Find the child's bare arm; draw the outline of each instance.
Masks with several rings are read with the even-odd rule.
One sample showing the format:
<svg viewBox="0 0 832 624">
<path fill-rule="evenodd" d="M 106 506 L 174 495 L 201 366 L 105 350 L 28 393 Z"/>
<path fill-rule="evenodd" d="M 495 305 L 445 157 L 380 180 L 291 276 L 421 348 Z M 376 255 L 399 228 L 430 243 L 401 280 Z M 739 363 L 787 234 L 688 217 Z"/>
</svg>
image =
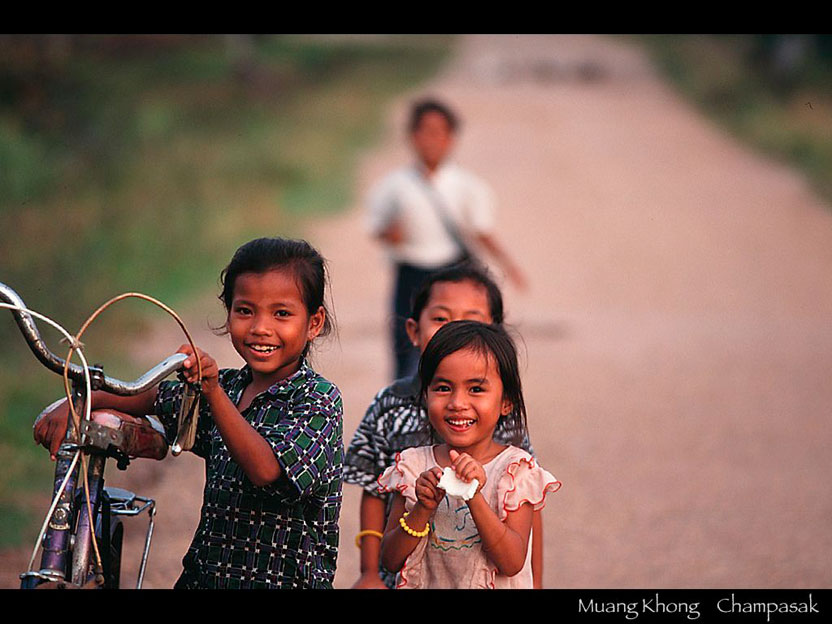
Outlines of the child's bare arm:
<svg viewBox="0 0 832 624">
<path fill-rule="evenodd" d="M 33 427 L 33 435 L 35 442 L 42 445 L 49 450 L 51 458 L 55 459 L 58 451 L 66 435 L 70 408 L 68 402 L 64 400 L 54 406 L 51 410 L 40 417 Z M 152 413 L 156 395 L 156 388 L 151 388 L 142 394 L 126 397 L 120 396 L 101 391 L 93 391 L 91 405 L 91 410 L 110 409 L 138 418 Z"/>
<path fill-rule="evenodd" d="M 393 505 L 382 542 L 381 561 L 385 568 L 393 572 L 398 572 L 403 566 L 408 557 L 416 547 L 421 539 L 413 536 L 405 532 L 400 525 L 399 521 L 405 510 L 404 499 L 398 495 Z M 406 520 L 408 525 L 415 530 L 422 530 L 430 520 L 432 511 L 417 503 L 408 515 Z"/>
<path fill-rule="evenodd" d="M 517 288 L 521 290 L 528 290 L 528 283 L 524 274 L 502 247 L 494 236 L 486 234 L 481 234 L 476 237 L 478 242 L 501 264 Z"/>
<path fill-rule="evenodd" d="M 405 511 L 405 505 L 404 498 L 400 495 L 396 495 L 387 524 L 382 544 L 382 563 L 389 571 L 396 571 L 400 570 L 409 556 L 423 538 L 414 536 L 404 531 L 400 524 L 400 519 Z M 436 485 L 443 474 L 437 466 L 420 475 L 416 482 L 416 491 L 417 501 L 406 518 L 406 524 L 413 530 L 418 532 L 425 529 L 433 516 L 437 506 L 446 493 Z"/>
<path fill-rule="evenodd" d="M 533 515 L 532 526 L 532 565 L 533 583 L 534 589 L 543 589 L 543 532 L 542 511 L 535 511 Z"/>
<path fill-rule="evenodd" d="M 383 229 L 377 233 L 377 237 L 381 240 L 393 245 L 399 245 L 404 239 L 404 231 L 399 221 L 394 219 Z"/>
<path fill-rule="evenodd" d="M 467 453 L 460 453 L 452 449 L 449 453 L 453 468 L 457 476 L 468 483 L 475 479 L 479 482 L 477 492 L 467 502 L 471 516 L 477 526 L 485 553 L 503 575 L 512 576 L 518 573 L 525 563 L 532 520 L 533 511 L 531 505 L 523 504 L 516 512 L 510 512 L 504 523 L 490 506 L 481 493 L 487 479 L 483 465 Z"/>
<path fill-rule="evenodd" d="M 509 512 L 504 523 L 491 508 L 479 491 L 468 502 L 468 506 L 481 538 L 484 551 L 502 575 L 513 576 L 521 571 L 526 559 L 533 513 L 532 507 L 528 504 L 523 504 L 517 511 Z"/>
<path fill-rule="evenodd" d="M 212 414 L 214 422 L 232 458 L 241 468 L 254 485 L 261 487 L 271 484 L 281 476 L 282 469 L 269 442 L 249 424 L 219 384 L 219 369 L 215 360 L 208 354 L 198 348 L 202 371 L 202 390 Z M 187 381 L 197 381 L 197 364 L 190 345 L 183 345 L 179 351 L 190 356 L 184 362 Z"/>
<path fill-rule="evenodd" d="M 282 475 L 282 469 L 271 447 L 265 438 L 256 431 L 244 418 L 224 391 L 220 389 L 206 396 L 215 424 L 233 459 L 241 468 L 252 483 L 256 486 L 263 487 L 276 481 Z"/>
<path fill-rule="evenodd" d="M 386 588 L 380 577 L 378 572 L 381 550 L 381 541 L 376 535 L 364 535 L 360 541 L 360 564 L 361 576 L 352 587 L 356 589 L 379 588 Z M 360 531 L 376 531 L 383 534 L 385 527 L 385 516 L 386 508 L 385 499 L 373 496 L 365 491 L 362 496 L 360 507 Z"/>
</svg>

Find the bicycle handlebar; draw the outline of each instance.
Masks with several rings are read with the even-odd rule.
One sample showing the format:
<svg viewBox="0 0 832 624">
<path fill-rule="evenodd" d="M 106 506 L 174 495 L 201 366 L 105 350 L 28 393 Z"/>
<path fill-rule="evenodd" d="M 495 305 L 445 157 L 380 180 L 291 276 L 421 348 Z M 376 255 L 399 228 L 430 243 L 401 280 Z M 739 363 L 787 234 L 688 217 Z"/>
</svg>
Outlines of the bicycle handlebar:
<svg viewBox="0 0 832 624">
<path fill-rule="evenodd" d="M 182 368 L 182 364 L 187 357 L 185 354 L 177 353 L 170 356 L 149 370 L 133 382 L 126 382 L 103 374 L 98 371 L 93 375 L 97 385 L 105 391 L 122 396 L 132 396 L 146 391 L 172 373 Z M 25 311 L 12 309 L 11 311 L 28 345 L 40 362 L 55 373 L 63 375 L 66 361 L 52 352 L 46 345 L 42 338 L 35 322 L 31 315 Z M 0 301 L 26 309 L 23 299 L 11 288 L 0 282 Z M 69 363 L 68 376 L 74 380 L 84 379 L 84 372 L 81 366 Z"/>
</svg>

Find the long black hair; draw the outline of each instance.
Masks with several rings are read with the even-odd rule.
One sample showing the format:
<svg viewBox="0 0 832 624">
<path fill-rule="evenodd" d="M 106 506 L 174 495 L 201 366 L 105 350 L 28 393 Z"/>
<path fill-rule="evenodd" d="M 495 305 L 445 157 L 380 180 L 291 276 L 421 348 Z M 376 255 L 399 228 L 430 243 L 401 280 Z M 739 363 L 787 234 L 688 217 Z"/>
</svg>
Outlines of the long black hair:
<svg viewBox="0 0 832 624">
<path fill-rule="evenodd" d="M 328 280 L 326 262 L 322 255 L 305 240 L 276 237 L 269 238 L 265 237 L 252 240 L 238 248 L 229 263 L 221 273 L 220 280 L 222 288 L 219 298 L 224 304 L 226 312 L 230 312 L 233 299 L 236 279 L 243 273 L 264 273 L 274 269 L 289 269 L 294 276 L 308 313 L 312 315 L 320 308 L 324 308 L 325 316 L 324 323 L 319 336 L 326 336 L 334 329 L 334 321 L 325 302 L 325 293 Z"/>
<path fill-rule="evenodd" d="M 428 343 L 421 357 L 418 370 L 421 384 L 420 399 L 425 407 L 428 388 L 441 361 L 448 356 L 463 349 L 470 349 L 486 358 L 491 356 L 496 363 L 503 386 L 503 398 L 511 402 L 512 410 L 508 415 L 501 415 L 499 423 L 514 433 L 512 443 L 519 445 L 527 434 L 527 419 L 518 362 L 517 350 L 514 342 L 504 327 L 475 321 L 465 320 L 451 322 L 444 325 L 437 331 Z"/>
</svg>

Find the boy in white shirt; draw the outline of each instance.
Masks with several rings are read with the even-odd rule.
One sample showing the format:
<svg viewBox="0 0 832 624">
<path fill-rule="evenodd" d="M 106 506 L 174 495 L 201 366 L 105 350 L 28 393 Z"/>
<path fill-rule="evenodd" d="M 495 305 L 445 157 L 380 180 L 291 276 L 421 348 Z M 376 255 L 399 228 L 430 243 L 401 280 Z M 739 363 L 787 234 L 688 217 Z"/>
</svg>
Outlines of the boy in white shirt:
<svg viewBox="0 0 832 624">
<path fill-rule="evenodd" d="M 494 238 L 495 204 L 493 192 L 482 180 L 447 159 L 453 147 L 459 123 L 456 115 L 444 103 L 429 99 L 416 102 L 412 107 L 408 127 L 411 145 L 416 156 L 416 162 L 393 171 L 380 181 L 372 191 L 369 199 L 367 219 L 370 233 L 380 240 L 395 267 L 396 277 L 393 298 L 393 346 L 396 365 L 394 379 L 415 374 L 419 351 L 412 346 L 404 329 L 404 323 L 409 313 L 412 294 L 431 273 L 470 258 L 472 243 L 484 249 L 500 263 L 516 286 L 522 289 L 527 285 L 524 276 Z"/>
</svg>

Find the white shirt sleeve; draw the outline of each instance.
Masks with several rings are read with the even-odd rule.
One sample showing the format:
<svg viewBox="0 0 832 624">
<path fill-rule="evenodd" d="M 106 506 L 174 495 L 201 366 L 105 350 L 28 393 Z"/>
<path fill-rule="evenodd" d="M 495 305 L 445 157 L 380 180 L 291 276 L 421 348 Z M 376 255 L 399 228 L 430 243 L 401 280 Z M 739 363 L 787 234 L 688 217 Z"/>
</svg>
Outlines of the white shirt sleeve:
<svg viewBox="0 0 832 624">
<path fill-rule="evenodd" d="M 365 224 L 368 231 L 371 235 L 376 236 L 386 229 L 398 211 L 398 203 L 395 190 L 394 177 L 390 175 L 380 181 L 369 193 L 366 205 L 366 217 Z"/>
<path fill-rule="evenodd" d="M 490 187 L 481 179 L 471 174 L 466 174 L 466 200 L 464 205 L 466 226 L 473 232 L 477 234 L 488 234 L 494 230 L 496 223 L 496 196 Z"/>
</svg>

